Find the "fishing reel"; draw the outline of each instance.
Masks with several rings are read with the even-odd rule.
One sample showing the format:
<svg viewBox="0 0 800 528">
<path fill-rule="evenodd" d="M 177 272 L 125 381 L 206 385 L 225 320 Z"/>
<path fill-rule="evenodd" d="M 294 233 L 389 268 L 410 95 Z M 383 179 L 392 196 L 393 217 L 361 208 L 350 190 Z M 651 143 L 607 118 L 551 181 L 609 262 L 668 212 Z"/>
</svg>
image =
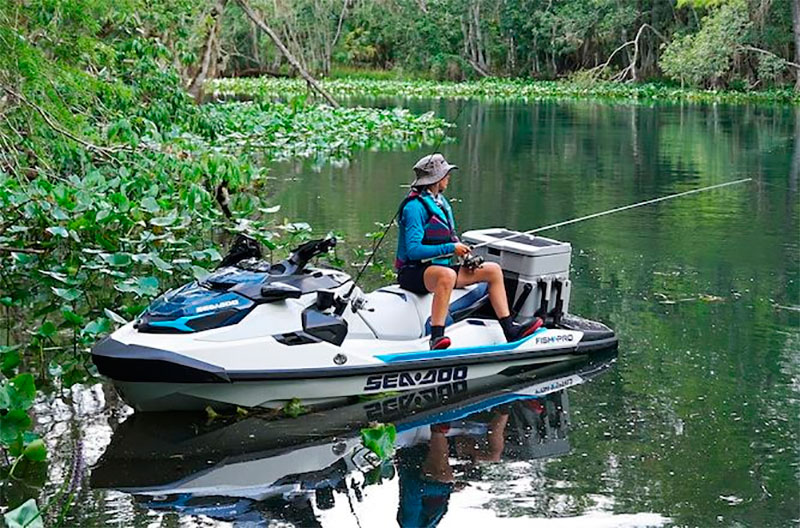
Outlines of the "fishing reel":
<svg viewBox="0 0 800 528">
<path fill-rule="evenodd" d="M 475 255 L 469 254 L 463 258 L 462 266 L 470 271 L 474 271 L 481 268 L 485 261 L 484 257 L 479 255 Z"/>
</svg>

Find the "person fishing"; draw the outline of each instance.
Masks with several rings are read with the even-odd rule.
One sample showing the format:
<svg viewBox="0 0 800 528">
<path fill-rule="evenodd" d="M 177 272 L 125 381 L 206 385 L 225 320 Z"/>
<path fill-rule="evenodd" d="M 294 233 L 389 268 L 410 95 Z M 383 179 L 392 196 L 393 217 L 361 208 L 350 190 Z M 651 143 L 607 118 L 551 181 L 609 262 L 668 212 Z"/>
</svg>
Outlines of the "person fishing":
<svg viewBox="0 0 800 528">
<path fill-rule="evenodd" d="M 449 164 L 439 152 L 420 158 L 414 166 L 415 178 L 411 185 L 412 189 L 400 205 L 398 246 L 395 264 L 399 284 L 403 289 L 419 294 L 433 293 L 430 345 L 431 350 L 447 349 L 452 342 L 444 333 L 452 289 L 487 281 L 490 301 L 508 342 L 517 341 L 531 334 L 544 323 L 539 317 L 526 324 L 516 324 L 511 318 L 501 267 L 495 263 L 486 263 L 473 270 L 455 263 L 452 255 L 465 258 L 470 252 L 470 247 L 460 242 L 456 234 L 454 217 L 451 206 L 443 194 L 449 184 L 450 174 L 458 166 Z"/>
</svg>

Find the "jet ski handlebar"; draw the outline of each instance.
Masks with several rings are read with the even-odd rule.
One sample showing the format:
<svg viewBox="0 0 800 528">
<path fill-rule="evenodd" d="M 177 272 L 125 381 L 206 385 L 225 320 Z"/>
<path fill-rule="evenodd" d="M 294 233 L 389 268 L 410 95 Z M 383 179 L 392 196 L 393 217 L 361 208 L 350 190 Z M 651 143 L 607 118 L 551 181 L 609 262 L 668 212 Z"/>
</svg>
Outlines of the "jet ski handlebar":
<svg viewBox="0 0 800 528">
<path fill-rule="evenodd" d="M 303 270 L 310 260 L 329 251 L 337 245 L 337 240 L 334 236 L 328 238 L 312 240 L 304 243 L 292 250 L 288 258 L 271 266 L 267 265 L 270 275 L 289 275 L 299 273 Z M 234 241 L 229 252 L 223 259 L 218 268 L 230 266 L 237 266 L 244 267 L 242 263 L 252 259 L 262 259 L 261 245 L 253 238 L 244 234 L 239 234 Z"/>
<path fill-rule="evenodd" d="M 292 264 L 296 267 L 294 271 L 295 273 L 303 269 L 312 258 L 326 253 L 331 249 L 335 247 L 338 240 L 334 237 L 328 237 L 328 238 L 313 240 L 306 242 L 293 250 L 288 260 Z"/>
</svg>

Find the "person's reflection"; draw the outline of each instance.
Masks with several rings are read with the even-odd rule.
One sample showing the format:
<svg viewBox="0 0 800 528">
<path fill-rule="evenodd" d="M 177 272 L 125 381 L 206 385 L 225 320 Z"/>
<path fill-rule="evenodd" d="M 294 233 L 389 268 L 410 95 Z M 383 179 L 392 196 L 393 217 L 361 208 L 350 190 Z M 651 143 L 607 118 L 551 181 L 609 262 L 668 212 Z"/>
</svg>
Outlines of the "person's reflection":
<svg viewBox="0 0 800 528">
<path fill-rule="evenodd" d="M 488 414 L 488 421 L 475 421 L 437 424 L 430 426 L 430 437 L 428 442 L 398 450 L 398 466 L 400 497 L 397 519 L 402 528 L 417 528 L 437 526 L 447 511 L 451 492 L 467 486 L 466 482 L 457 480 L 450 462 L 451 457 L 469 460 L 468 468 L 478 461 L 499 461 L 505 445 L 504 435 L 509 416 L 507 407 L 501 407 Z"/>
</svg>

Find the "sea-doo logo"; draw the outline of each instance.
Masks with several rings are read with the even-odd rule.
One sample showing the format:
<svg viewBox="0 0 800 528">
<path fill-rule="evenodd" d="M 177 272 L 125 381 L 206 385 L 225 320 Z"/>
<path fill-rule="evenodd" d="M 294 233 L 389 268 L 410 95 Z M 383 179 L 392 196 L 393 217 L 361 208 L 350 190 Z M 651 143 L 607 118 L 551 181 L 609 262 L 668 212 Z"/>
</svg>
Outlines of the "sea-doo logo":
<svg viewBox="0 0 800 528">
<path fill-rule="evenodd" d="M 421 371 L 383 374 L 379 374 L 368 376 L 363 391 L 372 391 L 429 385 L 436 383 L 445 383 L 464 380 L 467 378 L 468 371 L 468 367 L 464 366 L 459 366 L 455 367 L 446 367 Z"/>
<path fill-rule="evenodd" d="M 369 403 L 365 407 L 368 420 L 373 421 L 392 416 L 399 412 L 404 413 L 439 403 L 455 395 L 467 391 L 467 381 L 460 381 L 453 383 L 444 384 L 415 391 L 411 391 L 395 397 Z"/>
<path fill-rule="evenodd" d="M 537 337 L 535 341 L 536 344 L 547 344 L 552 343 L 571 342 L 575 339 L 573 334 L 561 334 L 553 336 L 551 335 L 546 335 L 541 337 Z"/>
<path fill-rule="evenodd" d="M 239 300 L 233 299 L 234 300 L 222 301 L 214 304 L 204 305 L 196 308 L 196 313 L 202 313 L 208 311 L 214 310 L 231 306 L 235 306 L 239 304 Z"/>
</svg>

